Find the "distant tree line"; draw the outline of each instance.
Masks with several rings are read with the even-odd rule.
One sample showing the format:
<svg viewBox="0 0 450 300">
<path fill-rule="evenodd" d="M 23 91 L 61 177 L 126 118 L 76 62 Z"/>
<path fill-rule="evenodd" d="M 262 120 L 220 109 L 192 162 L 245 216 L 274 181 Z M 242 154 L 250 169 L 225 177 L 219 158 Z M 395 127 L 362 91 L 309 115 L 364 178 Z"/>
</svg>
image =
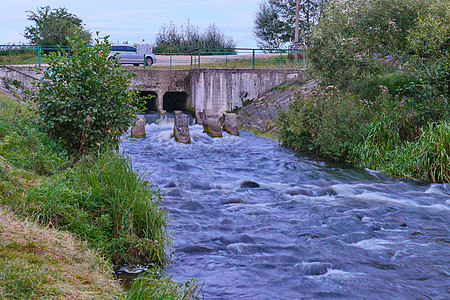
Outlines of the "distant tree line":
<svg viewBox="0 0 450 300">
<path fill-rule="evenodd" d="M 214 23 L 209 24 L 209 25 L 204 32 L 202 32 L 188 20 L 187 22 L 180 25 L 179 27 L 171 22 L 168 24 L 163 24 L 160 29 L 160 32 L 156 35 L 155 44 L 153 48 L 153 52 L 158 53 L 167 53 L 171 52 L 188 53 L 194 50 L 201 49 L 209 49 L 209 52 L 213 52 L 213 50 L 222 49 L 227 49 L 227 52 L 234 53 L 234 49 L 236 45 L 231 36 L 227 36 L 223 33 L 220 30 Z"/>
</svg>

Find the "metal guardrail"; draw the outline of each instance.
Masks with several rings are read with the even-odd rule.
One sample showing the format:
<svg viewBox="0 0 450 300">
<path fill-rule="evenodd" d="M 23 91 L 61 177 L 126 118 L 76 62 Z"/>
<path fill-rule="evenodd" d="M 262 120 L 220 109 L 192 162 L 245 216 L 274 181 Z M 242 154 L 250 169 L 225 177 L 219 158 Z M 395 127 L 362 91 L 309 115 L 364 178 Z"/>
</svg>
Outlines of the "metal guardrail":
<svg viewBox="0 0 450 300">
<path fill-rule="evenodd" d="M 70 47 L 50 45 L 0 45 L 0 64 L 6 65 L 27 64 L 36 64 L 40 66 L 44 61 L 45 63 L 46 53 L 52 51 L 66 51 L 70 56 Z"/>
<path fill-rule="evenodd" d="M 158 58 L 158 62 L 164 62 L 165 66 L 171 69 L 202 68 L 250 68 L 254 69 L 259 68 L 308 68 L 308 63 L 306 57 L 306 52 L 302 50 L 284 49 L 264 49 L 242 48 L 233 48 L 229 49 L 197 49 L 187 53 L 182 53 L 174 51 L 160 52 L 153 52 Z"/>
<path fill-rule="evenodd" d="M 154 66 L 158 68 L 179 69 L 210 68 L 250 68 L 254 69 L 261 68 L 308 68 L 308 63 L 306 53 L 303 49 L 296 50 L 294 49 L 264 49 L 242 48 L 231 48 L 227 49 L 196 49 L 189 52 L 178 52 L 174 51 L 156 52 L 153 54 L 157 55 L 157 64 Z M 29 45 L 0 45 L 0 65 L 36 64 L 39 66 L 46 62 L 46 56 L 49 51 L 65 51 L 70 55 L 70 48 L 68 47 Z"/>
</svg>

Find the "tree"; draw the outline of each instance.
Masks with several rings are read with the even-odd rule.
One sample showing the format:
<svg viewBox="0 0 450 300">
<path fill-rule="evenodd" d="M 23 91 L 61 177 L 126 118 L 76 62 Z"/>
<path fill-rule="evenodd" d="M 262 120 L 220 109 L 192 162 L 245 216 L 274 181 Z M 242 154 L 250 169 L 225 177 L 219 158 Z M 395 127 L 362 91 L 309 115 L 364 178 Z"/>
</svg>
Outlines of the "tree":
<svg viewBox="0 0 450 300">
<path fill-rule="evenodd" d="M 340 0 L 331 2 L 323 12 L 323 16 L 318 24 L 314 27 L 311 37 L 312 46 L 309 52 L 309 56 L 314 68 L 325 80 L 327 84 L 337 85 L 342 88 L 351 87 L 354 82 L 369 77 L 373 77 L 385 71 L 387 67 L 404 60 L 408 34 L 415 25 L 420 14 L 427 5 L 428 0 Z"/>
<path fill-rule="evenodd" d="M 294 36 L 296 9 L 296 0 L 264 0 L 260 5 L 255 15 L 254 24 L 254 33 L 258 40 L 258 46 L 265 48 L 280 48 L 285 44 L 294 41 Z M 300 14 L 299 26 L 301 34 L 301 42 L 308 45 L 308 39 L 311 28 L 318 21 L 322 7 L 327 1 L 324 0 L 300 0 L 299 12 Z"/>
<path fill-rule="evenodd" d="M 82 20 L 75 15 L 69 12 L 64 8 L 53 9 L 49 6 L 37 8 L 37 12 L 27 11 L 30 13 L 27 19 L 35 23 L 33 25 L 25 27 L 24 37 L 29 40 L 31 44 L 40 45 L 60 45 L 64 46 L 68 44 L 67 38 L 73 37 L 76 30 L 79 30 L 79 34 L 85 39 L 90 40 L 91 35 L 88 31 L 83 29 Z"/>
<path fill-rule="evenodd" d="M 38 83 L 39 91 L 34 100 L 37 104 L 42 126 L 53 138 L 63 143 L 71 153 L 81 154 L 101 147 L 110 145 L 114 147 L 118 145 L 121 136 L 133 123 L 142 103 L 137 96 L 137 91 L 128 89 L 128 81 L 133 75 L 108 58 L 111 45 L 106 37 L 98 38 L 98 32 L 93 46 L 89 47 L 89 41 L 83 37 L 82 33 L 77 32 L 72 39 L 68 39 L 71 50 L 71 56 L 61 53 L 49 53 L 49 67 L 43 74 L 43 80 Z"/>
</svg>

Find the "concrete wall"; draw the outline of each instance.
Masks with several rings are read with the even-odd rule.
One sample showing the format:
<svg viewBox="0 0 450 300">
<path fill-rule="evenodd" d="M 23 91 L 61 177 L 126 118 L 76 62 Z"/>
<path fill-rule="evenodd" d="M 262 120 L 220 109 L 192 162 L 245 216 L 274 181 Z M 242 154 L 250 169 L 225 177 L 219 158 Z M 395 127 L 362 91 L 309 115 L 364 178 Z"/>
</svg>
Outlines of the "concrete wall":
<svg viewBox="0 0 450 300">
<path fill-rule="evenodd" d="M 163 97 L 166 92 L 187 92 L 187 109 L 193 110 L 197 112 L 205 110 L 211 110 L 220 115 L 226 111 L 230 111 L 237 107 L 241 107 L 244 101 L 258 98 L 275 86 L 279 85 L 285 82 L 303 78 L 304 70 L 290 69 L 203 69 L 181 70 L 163 70 L 152 69 L 148 70 L 138 70 L 134 72 L 138 75 L 132 79 L 131 87 L 137 88 L 143 91 L 151 91 L 157 93 L 157 101 L 159 110 L 163 108 Z"/>
<path fill-rule="evenodd" d="M 302 79 L 306 70 L 290 69 L 203 69 L 181 70 L 154 69 L 146 69 L 132 70 L 137 75 L 130 81 L 130 88 L 136 88 L 142 91 L 155 92 L 157 96 L 157 106 L 159 110 L 163 109 L 163 97 L 168 92 L 183 92 L 187 93 L 186 109 L 198 112 L 209 110 L 221 115 L 226 111 L 230 111 L 241 106 L 245 100 L 257 99 L 274 87 L 296 79 Z M 6 76 L 23 82 L 27 88 L 33 88 L 31 81 L 39 80 L 40 76 L 28 67 L 14 67 L 15 71 L 0 65 L 0 76 Z"/>
<path fill-rule="evenodd" d="M 24 89 L 27 89 L 35 92 L 36 88 L 32 83 L 33 81 L 41 80 L 41 75 L 36 74 L 34 70 L 29 67 L 17 66 L 12 66 L 12 67 L 0 65 L 0 77 L 7 77 L 12 80 L 16 80 L 22 83 Z"/>
<path fill-rule="evenodd" d="M 132 70 L 137 75 L 131 79 L 130 88 L 137 88 L 138 90 L 156 92 L 157 96 L 157 105 L 159 110 L 163 109 L 163 97 L 166 92 L 187 92 L 189 97 L 191 88 L 190 74 L 190 70 L 167 70 L 149 69 L 145 70 L 141 69 L 142 70 Z M 188 104 L 190 102 L 188 97 Z"/>
<path fill-rule="evenodd" d="M 250 100 L 258 98 L 276 86 L 280 85 L 285 82 L 303 78 L 304 71 L 293 69 L 195 69 L 191 71 L 191 89 L 190 106 L 194 108 L 196 112 L 206 110 L 211 110 L 221 115 L 226 111 L 230 111 L 241 106 L 245 100 Z"/>
</svg>

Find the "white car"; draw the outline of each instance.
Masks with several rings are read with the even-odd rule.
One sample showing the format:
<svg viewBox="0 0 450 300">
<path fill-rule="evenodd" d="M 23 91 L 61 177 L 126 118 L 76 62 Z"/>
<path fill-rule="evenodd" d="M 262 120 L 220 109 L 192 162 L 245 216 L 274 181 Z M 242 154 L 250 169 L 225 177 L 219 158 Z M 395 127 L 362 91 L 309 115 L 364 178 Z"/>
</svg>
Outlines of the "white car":
<svg viewBox="0 0 450 300">
<path fill-rule="evenodd" d="M 132 64 L 136 66 L 140 64 L 145 64 L 145 66 L 150 66 L 156 62 L 157 60 L 155 55 L 150 52 L 149 47 L 143 46 L 134 47 L 127 45 L 116 45 L 111 47 L 110 59 L 114 59 L 114 57 L 118 57 L 118 62 L 122 64 Z"/>
</svg>

